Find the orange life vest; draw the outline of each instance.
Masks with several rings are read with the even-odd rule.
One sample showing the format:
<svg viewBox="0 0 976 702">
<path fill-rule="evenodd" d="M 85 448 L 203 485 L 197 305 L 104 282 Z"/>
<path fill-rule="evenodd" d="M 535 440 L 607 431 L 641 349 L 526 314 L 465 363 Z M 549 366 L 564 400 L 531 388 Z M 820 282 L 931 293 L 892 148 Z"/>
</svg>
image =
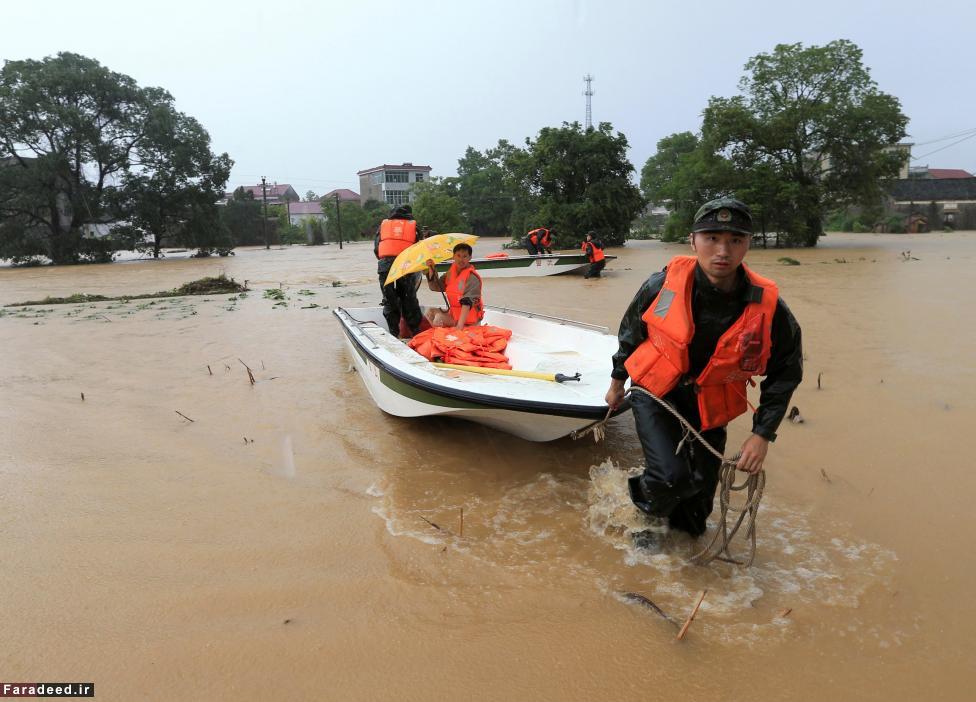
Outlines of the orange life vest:
<svg viewBox="0 0 976 702">
<path fill-rule="evenodd" d="M 415 220 L 393 219 L 384 219 L 380 226 L 380 240 L 377 253 L 380 258 L 395 257 L 411 245 L 417 241 L 417 225 Z"/>
<path fill-rule="evenodd" d="M 743 313 L 720 338 L 707 365 L 694 381 L 703 430 L 723 426 L 747 409 L 746 383 L 751 382 L 751 377 L 764 375 L 771 349 L 771 328 L 778 297 L 778 288 L 773 281 L 757 275 L 743 265 L 749 282 L 762 290 L 760 301 L 748 303 Z M 649 337 L 640 344 L 624 363 L 632 382 L 661 397 L 671 391 L 689 370 L 690 363 L 688 350 L 695 328 L 692 313 L 692 290 L 697 262 L 693 256 L 677 256 L 669 262 L 663 288 L 642 317 Z"/>
<path fill-rule="evenodd" d="M 552 242 L 551 234 L 549 230 L 545 228 L 538 228 L 529 232 L 529 239 L 533 245 L 546 247 L 547 248 L 551 246 Z"/>
<path fill-rule="evenodd" d="M 410 347 L 426 358 L 454 364 L 506 369 L 511 370 L 508 358 L 504 352 L 513 331 L 503 328 L 485 325 L 470 327 L 460 330 L 441 327 L 426 330 L 416 335 L 408 342 Z"/>
<path fill-rule="evenodd" d="M 601 249 L 593 242 L 588 242 L 584 241 L 581 247 L 583 253 L 587 255 L 590 262 L 592 263 L 600 261 L 605 259 L 605 255 L 602 249 Z"/>
<path fill-rule="evenodd" d="M 480 275 L 475 271 L 474 267 L 470 265 L 458 274 L 456 266 L 453 262 L 445 278 L 445 291 L 450 307 L 450 313 L 456 323 L 460 318 L 462 306 L 460 302 L 469 277 L 473 275 L 481 281 Z M 473 304 L 464 323 L 466 326 L 479 324 L 484 315 L 482 296 L 473 301 Z"/>
</svg>

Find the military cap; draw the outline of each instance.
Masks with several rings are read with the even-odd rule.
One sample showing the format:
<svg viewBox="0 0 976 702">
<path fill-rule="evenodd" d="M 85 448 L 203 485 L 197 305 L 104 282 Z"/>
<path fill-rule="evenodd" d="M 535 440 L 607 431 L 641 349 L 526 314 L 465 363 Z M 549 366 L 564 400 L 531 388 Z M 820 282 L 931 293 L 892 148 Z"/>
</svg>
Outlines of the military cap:
<svg viewBox="0 0 976 702">
<path fill-rule="evenodd" d="M 751 213 L 747 205 L 740 200 L 730 197 L 723 197 L 706 202 L 695 214 L 692 232 L 732 232 L 752 236 L 752 220 Z"/>
</svg>

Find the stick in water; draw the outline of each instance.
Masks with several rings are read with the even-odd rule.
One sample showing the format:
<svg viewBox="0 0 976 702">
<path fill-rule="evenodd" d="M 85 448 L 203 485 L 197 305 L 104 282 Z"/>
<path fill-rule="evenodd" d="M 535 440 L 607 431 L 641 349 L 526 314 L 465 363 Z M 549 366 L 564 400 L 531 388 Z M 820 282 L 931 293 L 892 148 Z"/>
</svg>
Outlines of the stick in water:
<svg viewBox="0 0 976 702">
<path fill-rule="evenodd" d="M 440 526 L 421 515 L 419 515 L 421 519 L 431 526 L 432 527 L 440 531 L 444 531 L 443 530 Z"/>
<path fill-rule="evenodd" d="M 459 536 L 463 537 L 463 507 L 460 507 L 460 519 L 459 532 Z"/>
<path fill-rule="evenodd" d="M 700 598 L 679 632 L 676 637 L 676 640 L 682 640 L 690 625 L 694 619 L 707 593 L 707 588 L 701 594 Z"/>
<path fill-rule="evenodd" d="M 246 368 L 251 385 L 254 385 L 256 381 L 250 368 L 238 357 L 239 362 Z"/>
<path fill-rule="evenodd" d="M 174 410 L 176 413 L 185 419 L 191 422 L 195 422 L 196 421 L 188 417 L 182 413 Z"/>
</svg>

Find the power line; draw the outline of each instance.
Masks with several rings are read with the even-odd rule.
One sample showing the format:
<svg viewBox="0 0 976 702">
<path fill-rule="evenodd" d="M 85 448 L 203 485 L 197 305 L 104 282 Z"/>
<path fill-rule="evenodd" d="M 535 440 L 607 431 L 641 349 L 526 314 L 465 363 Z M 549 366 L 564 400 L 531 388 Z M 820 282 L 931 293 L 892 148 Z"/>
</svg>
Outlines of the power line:
<svg viewBox="0 0 976 702">
<path fill-rule="evenodd" d="M 949 148 L 963 142 L 976 137 L 976 130 L 974 132 L 956 141 L 922 155 L 914 157 L 910 160 L 916 161 Z"/>
<path fill-rule="evenodd" d="M 925 142 L 920 142 L 912 145 L 917 146 L 921 146 L 928 145 L 955 138 L 973 133 L 976 133 L 976 128 L 968 129 L 958 133 L 945 136 Z"/>
</svg>

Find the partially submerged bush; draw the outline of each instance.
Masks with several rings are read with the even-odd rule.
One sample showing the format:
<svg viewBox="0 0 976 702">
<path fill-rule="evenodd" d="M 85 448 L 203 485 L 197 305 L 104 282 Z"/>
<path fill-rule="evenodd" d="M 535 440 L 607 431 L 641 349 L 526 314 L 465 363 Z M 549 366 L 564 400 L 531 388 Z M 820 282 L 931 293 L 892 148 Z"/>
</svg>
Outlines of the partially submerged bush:
<svg viewBox="0 0 976 702">
<path fill-rule="evenodd" d="M 7 304 L 7 307 L 50 304 L 69 304 L 93 302 L 172 297 L 213 294 L 242 293 L 247 290 L 246 286 L 238 283 L 232 278 L 228 279 L 225 274 L 214 277 L 209 277 L 190 282 L 170 291 L 111 297 L 99 295 L 91 295 L 78 293 L 65 297 L 48 297 L 41 300 Z"/>
</svg>

